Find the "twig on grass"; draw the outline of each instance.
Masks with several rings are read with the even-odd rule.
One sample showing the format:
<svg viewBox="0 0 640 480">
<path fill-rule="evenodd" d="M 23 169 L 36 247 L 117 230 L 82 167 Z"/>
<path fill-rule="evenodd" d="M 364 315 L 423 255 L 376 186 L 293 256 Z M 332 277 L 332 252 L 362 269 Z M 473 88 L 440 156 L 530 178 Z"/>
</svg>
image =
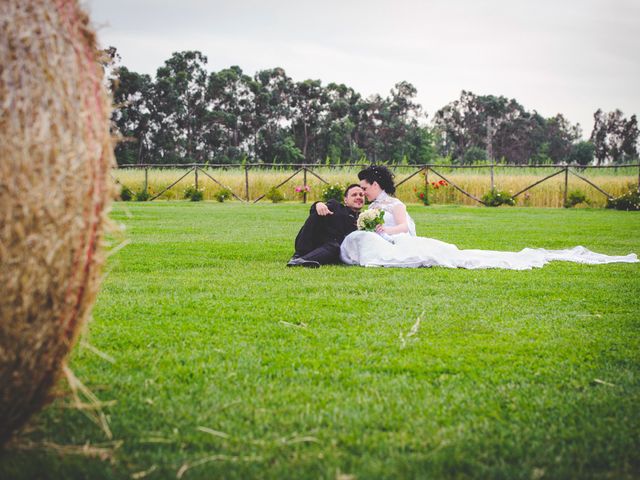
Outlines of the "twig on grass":
<svg viewBox="0 0 640 480">
<path fill-rule="evenodd" d="M 317 334 L 312 331 L 308 329 L 308 325 L 302 322 L 300 324 L 296 324 L 284 321 L 285 320 L 280 320 L 280 324 L 287 327 L 292 327 L 303 331 L 317 338 Z"/>
<path fill-rule="evenodd" d="M 117 400 L 112 400 L 108 401 L 102 401 L 97 404 L 91 403 L 86 403 L 84 402 L 78 403 L 74 401 L 74 403 L 63 403 L 59 406 L 62 408 L 68 408 L 82 410 L 94 410 L 97 408 L 109 407 L 113 406 L 117 404 Z"/>
<path fill-rule="evenodd" d="M 300 324 L 296 324 L 288 322 L 281 320 L 280 323 L 286 326 L 288 326 L 298 328 L 307 329 L 308 325 L 302 322 Z"/>
<path fill-rule="evenodd" d="M 149 469 L 142 471 L 137 472 L 132 474 L 131 478 L 135 480 L 138 480 L 147 476 L 152 473 L 157 469 L 157 465 L 152 465 Z"/>
<path fill-rule="evenodd" d="M 214 411 L 218 412 L 224 410 L 232 406 L 242 403 L 242 401 L 240 400 L 236 400 L 229 402 L 221 406 Z"/>
<path fill-rule="evenodd" d="M 320 442 L 316 437 L 310 436 L 292 436 L 291 438 L 287 439 L 286 437 L 282 439 L 282 443 L 286 445 L 289 445 L 299 443 L 320 443 Z"/>
<path fill-rule="evenodd" d="M 339 468 L 338 470 L 337 468 L 335 480 L 355 480 L 358 478 L 354 475 L 341 472 Z"/>
<path fill-rule="evenodd" d="M 40 442 L 26 441 L 18 440 L 11 443 L 6 447 L 9 449 L 23 451 L 34 451 L 41 450 L 52 451 L 60 455 L 79 455 L 91 458 L 97 458 L 104 461 L 114 462 L 115 451 L 123 445 L 123 440 L 97 444 L 92 444 L 88 442 L 82 445 L 63 445 L 48 441 Z"/>
<path fill-rule="evenodd" d="M 198 430 L 205 433 L 225 439 L 231 438 L 230 437 L 230 435 L 226 434 L 226 433 L 208 428 L 209 427 L 198 426 L 197 429 Z"/>
<path fill-rule="evenodd" d="M 90 419 L 100 427 L 108 439 L 112 439 L 113 435 L 109 427 L 107 419 L 102 409 L 103 404 L 92 391 L 81 382 L 74 374 L 69 367 L 65 365 L 63 371 L 71 390 L 74 401 L 74 405 Z M 81 393 L 89 402 L 83 402 L 80 397 Z M 88 407 L 93 406 L 93 408 Z"/>
<path fill-rule="evenodd" d="M 153 436 L 145 438 L 139 440 L 139 443 L 144 444 L 170 444 L 175 443 L 175 440 L 170 439 L 158 436 Z"/>
<path fill-rule="evenodd" d="M 114 358 L 98 349 L 87 341 L 83 339 L 80 342 L 80 347 L 85 348 L 101 358 L 106 361 L 113 364 L 115 363 L 115 359 Z"/>
<path fill-rule="evenodd" d="M 406 337 L 401 331 L 399 335 L 400 343 L 400 348 L 402 349 L 406 348 L 408 338 L 417 335 L 418 333 L 421 321 L 426 311 L 424 311 L 417 317 L 416 321 L 406 335 Z"/>
<path fill-rule="evenodd" d="M 117 253 L 132 242 L 128 239 L 126 239 L 114 247 L 112 248 L 106 253 L 106 257 L 108 258 Z"/>
<path fill-rule="evenodd" d="M 416 321 L 412 327 L 407 335 L 407 337 L 415 336 L 418 332 L 421 321 L 425 313 L 425 311 L 423 311 L 420 316 L 416 319 Z"/>
<path fill-rule="evenodd" d="M 177 472 L 176 478 L 179 479 L 190 469 L 204 464 L 216 461 L 239 462 L 257 462 L 262 461 L 262 457 L 258 456 L 230 456 L 221 454 L 217 454 L 197 460 L 191 463 L 184 463 Z"/>
<path fill-rule="evenodd" d="M 595 384 L 596 383 L 611 387 L 615 387 L 616 385 L 612 383 L 596 378 L 593 380 Z"/>
</svg>

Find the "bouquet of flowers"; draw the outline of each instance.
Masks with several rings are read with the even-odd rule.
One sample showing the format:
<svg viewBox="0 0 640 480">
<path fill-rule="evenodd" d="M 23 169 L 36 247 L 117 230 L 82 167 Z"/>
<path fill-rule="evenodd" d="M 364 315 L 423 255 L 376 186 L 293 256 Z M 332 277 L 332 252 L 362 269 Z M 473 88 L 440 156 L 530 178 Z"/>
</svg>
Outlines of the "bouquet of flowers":
<svg viewBox="0 0 640 480">
<path fill-rule="evenodd" d="M 357 220 L 357 226 L 358 230 L 375 231 L 377 225 L 381 225 L 384 224 L 384 211 L 375 208 L 371 208 L 361 213 L 360 214 Z"/>
<path fill-rule="evenodd" d="M 371 208 L 359 214 L 357 221 L 357 229 L 366 231 L 375 232 L 376 226 L 384 224 L 384 211 L 376 208 Z M 382 238 L 391 243 L 395 243 L 391 236 L 383 232 L 378 233 Z"/>
</svg>

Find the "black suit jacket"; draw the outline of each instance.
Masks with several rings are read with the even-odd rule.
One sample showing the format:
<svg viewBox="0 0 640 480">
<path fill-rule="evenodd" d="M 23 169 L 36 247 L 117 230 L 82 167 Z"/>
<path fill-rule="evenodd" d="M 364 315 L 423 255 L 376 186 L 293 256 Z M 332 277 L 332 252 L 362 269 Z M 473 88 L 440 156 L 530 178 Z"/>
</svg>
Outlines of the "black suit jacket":
<svg viewBox="0 0 640 480">
<path fill-rule="evenodd" d="M 347 235 L 357 229 L 356 225 L 358 214 L 351 209 L 334 200 L 329 200 L 327 203 L 328 208 L 333 212 L 333 215 L 322 216 L 318 215 L 315 209 L 315 202 L 311 207 L 309 216 L 297 236 L 295 242 L 296 254 L 301 256 L 327 243 L 336 243 L 339 245 Z"/>
</svg>

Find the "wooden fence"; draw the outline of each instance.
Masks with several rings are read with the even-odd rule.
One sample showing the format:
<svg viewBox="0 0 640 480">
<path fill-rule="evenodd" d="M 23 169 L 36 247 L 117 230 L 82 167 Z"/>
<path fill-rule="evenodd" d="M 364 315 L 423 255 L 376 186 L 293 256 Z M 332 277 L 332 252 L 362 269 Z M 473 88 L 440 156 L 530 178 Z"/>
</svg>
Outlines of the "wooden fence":
<svg viewBox="0 0 640 480">
<path fill-rule="evenodd" d="M 267 197 L 268 190 L 251 200 L 249 193 L 250 179 L 250 172 L 255 169 L 274 168 L 289 168 L 293 170 L 292 174 L 283 181 L 271 187 L 277 189 L 302 174 L 303 180 L 303 185 L 307 185 L 308 175 L 312 175 L 325 184 L 330 184 L 314 170 L 322 168 L 338 169 L 343 168 L 365 168 L 369 164 L 339 164 L 330 166 L 319 164 L 294 164 L 288 165 L 259 163 L 261 164 L 145 164 L 120 166 L 119 169 L 137 169 L 144 170 L 144 191 L 148 193 L 149 177 L 149 170 L 170 168 L 175 169 L 186 169 L 185 173 L 180 175 L 175 181 L 158 193 L 150 197 L 150 201 L 154 200 L 175 186 L 188 175 L 193 174 L 195 181 L 194 185 L 197 190 L 199 183 L 199 175 L 204 175 L 215 183 L 229 191 L 238 201 L 256 203 Z M 398 187 L 420 173 L 424 173 L 425 179 L 425 185 L 429 186 L 429 176 L 433 175 L 445 181 L 454 188 L 466 196 L 481 204 L 485 205 L 484 201 L 465 190 L 440 172 L 445 169 L 460 169 L 489 170 L 492 191 L 495 187 L 495 168 L 518 169 L 545 169 L 554 170 L 552 173 L 536 181 L 511 196 L 514 199 L 536 186 L 558 175 L 564 175 L 564 204 L 567 203 L 569 176 L 573 176 L 590 185 L 608 199 L 613 199 L 612 195 L 584 176 L 584 171 L 588 169 L 605 169 L 638 168 L 638 177 L 637 188 L 640 193 L 640 164 L 610 165 L 593 166 L 557 165 L 504 165 L 500 164 L 478 165 L 449 165 L 424 164 L 420 165 L 387 165 L 395 174 L 397 179 L 400 175 L 400 171 L 404 170 L 404 177 L 395 183 Z M 206 170 L 239 169 L 244 171 L 244 192 L 234 192 Z M 303 202 L 307 203 L 307 191 L 301 193 Z"/>
</svg>

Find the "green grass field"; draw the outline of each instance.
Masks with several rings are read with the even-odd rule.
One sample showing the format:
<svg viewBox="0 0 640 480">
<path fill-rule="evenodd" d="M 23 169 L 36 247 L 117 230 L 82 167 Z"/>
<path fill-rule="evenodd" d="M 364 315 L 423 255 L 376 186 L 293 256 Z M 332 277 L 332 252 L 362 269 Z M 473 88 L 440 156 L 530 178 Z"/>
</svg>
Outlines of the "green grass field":
<svg viewBox="0 0 640 480">
<path fill-rule="evenodd" d="M 97 302 L 87 340 L 114 360 L 112 364 L 85 348 L 77 348 L 70 364 L 76 375 L 104 401 L 117 401 L 105 409 L 115 441 L 122 441 L 111 462 L 44 449 L 50 443 L 65 445 L 99 444 L 108 441 L 99 428 L 61 398 L 37 417 L 17 445 L 35 442 L 43 448 L 25 451 L 16 447 L 0 456 L 0 478 L 171 478 L 200 479 L 293 478 L 297 479 L 460 478 L 534 479 L 549 478 L 640 478 L 640 264 L 582 265 L 557 262 L 533 271 L 418 269 L 375 269 L 335 266 L 314 270 L 285 268 L 295 236 L 309 206 L 298 204 L 154 203 L 116 204 L 112 217 L 126 226 L 125 236 L 132 242 L 109 259 L 107 276 Z M 635 212 L 522 208 L 423 207 L 409 206 L 420 233 L 469 248 L 517 250 L 527 247 L 561 248 L 579 245 L 607 254 L 640 253 L 640 216 Z"/>
</svg>

